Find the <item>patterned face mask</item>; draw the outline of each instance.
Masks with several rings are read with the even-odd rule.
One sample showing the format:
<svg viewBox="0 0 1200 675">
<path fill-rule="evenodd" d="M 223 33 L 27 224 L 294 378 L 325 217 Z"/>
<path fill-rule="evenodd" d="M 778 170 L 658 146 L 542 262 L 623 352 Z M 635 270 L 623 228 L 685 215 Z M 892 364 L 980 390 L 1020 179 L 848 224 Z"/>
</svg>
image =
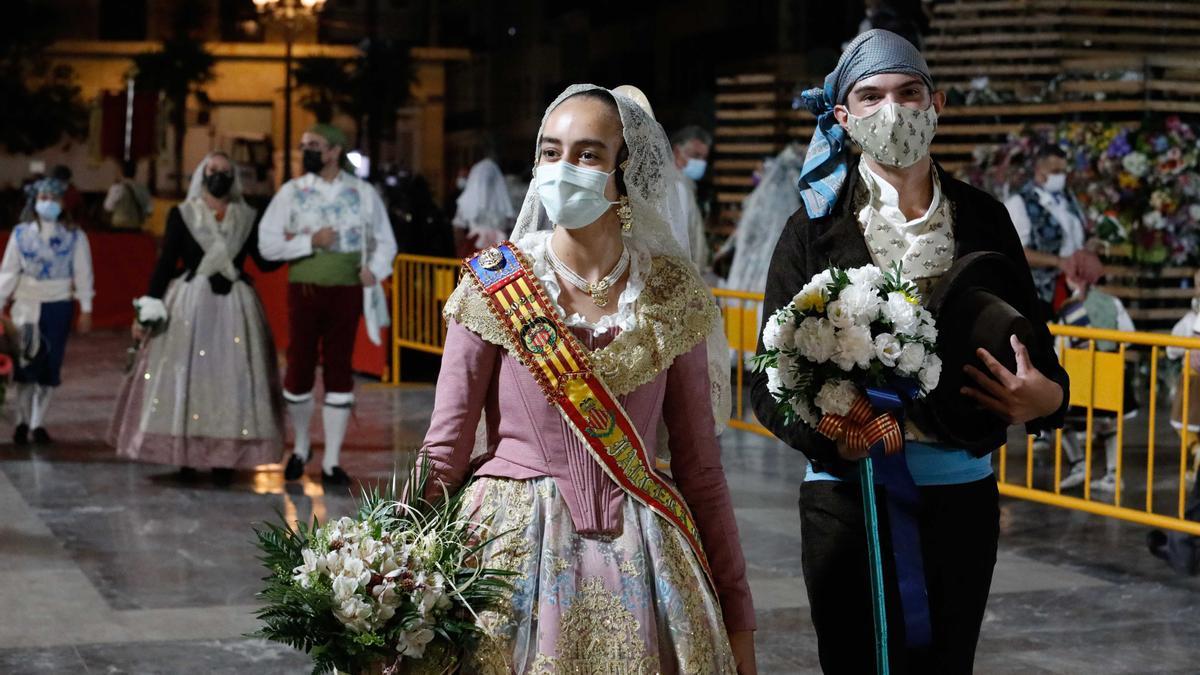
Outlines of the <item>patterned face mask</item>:
<svg viewBox="0 0 1200 675">
<path fill-rule="evenodd" d="M 866 117 L 848 116 L 848 133 L 867 155 L 881 164 L 898 168 L 908 168 L 927 155 L 937 127 L 937 113 L 932 105 L 925 110 L 916 110 L 894 103 L 888 103 Z"/>
</svg>

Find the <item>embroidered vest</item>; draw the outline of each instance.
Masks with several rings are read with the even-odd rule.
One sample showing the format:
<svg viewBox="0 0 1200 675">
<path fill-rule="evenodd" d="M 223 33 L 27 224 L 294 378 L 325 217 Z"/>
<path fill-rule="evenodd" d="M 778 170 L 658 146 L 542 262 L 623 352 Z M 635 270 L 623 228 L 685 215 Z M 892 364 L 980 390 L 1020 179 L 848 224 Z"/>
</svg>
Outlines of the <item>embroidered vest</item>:
<svg viewBox="0 0 1200 675">
<path fill-rule="evenodd" d="M 1061 225 L 1048 210 L 1041 205 L 1034 183 L 1030 181 L 1018 192 L 1023 200 L 1031 224 L 1030 237 L 1028 245 L 1030 249 L 1040 252 L 1058 255 L 1063 241 L 1063 233 Z M 1050 268 L 1033 268 L 1032 273 L 1039 298 L 1048 303 L 1052 301 L 1059 270 Z M 1070 211 L 1083 222 L 1082 211 L 1073 195 L 1068 192 L 1064 194 Z"/>
</svg>

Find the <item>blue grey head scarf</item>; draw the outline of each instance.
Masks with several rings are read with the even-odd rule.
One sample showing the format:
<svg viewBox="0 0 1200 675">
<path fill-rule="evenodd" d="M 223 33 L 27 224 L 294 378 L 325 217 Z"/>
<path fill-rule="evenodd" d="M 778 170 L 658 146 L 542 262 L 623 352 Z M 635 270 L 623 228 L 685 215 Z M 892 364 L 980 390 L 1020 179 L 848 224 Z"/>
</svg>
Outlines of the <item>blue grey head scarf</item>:
<svg viewBox="0 0 1200 675">
<path fill-rule="evenodd" d="M 60 198 L 64 195 L 67 189 L 67 184 L 62 180 L 52 177 L 46 177 L 34 183 L 34 196 L 41 194 L 49 194 L 55 197 Z"/>
<path fill-rule="evenodd" d="M 909 74 L 921 78 L 932 91 L 932 79 L 925 59 L 914 45 L 899 35 L 880 28 L 861 33 L 847 46 L 836 67 L 825 79 L 824 86 L 804 91 L 801 97 L 806 106 L 817 118 L 817 125 L 807 150 L 799 181 L 802 201 L 810 218 L 822 217 L 832 212 L 847 174 L 848 135 L 834 117 L 834 105 L 845 103 L 853 86 L 862 79 L 885 73 Z"/>
</svg>

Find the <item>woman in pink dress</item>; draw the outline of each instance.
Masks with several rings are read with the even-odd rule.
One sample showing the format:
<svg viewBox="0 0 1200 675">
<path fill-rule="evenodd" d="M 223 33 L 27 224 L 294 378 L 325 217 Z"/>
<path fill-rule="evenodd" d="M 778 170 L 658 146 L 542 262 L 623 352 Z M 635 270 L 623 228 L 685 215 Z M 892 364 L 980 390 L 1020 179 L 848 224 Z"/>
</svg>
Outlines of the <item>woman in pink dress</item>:
<svg viewBox="0 0 1200 675">
<path fill-rule="evenodd" d="M 589 84 L 569 87 L 548 109 L 538 137 L 535 175 L 509 245 L 480 254 L 444 310 L 450 322 L 431 424 L 422 449 L 433 474 L 428 496 L 466 485 L 470 516 L 496 538 L 485 548 L 484 565 L 514 571 L 513 590 L 502 608 L 479 617 L 487 636 L 462 664 L 465 673 L 755 673 L 753 633 L 755 622 L 744 562 L 717 439 L 718 423 L 727 417 L 728 360 L 715 301 L 669 232 L 666 192 L 674 168 L 663 128 L 631 100 Z M 641 464 L 606 464 L 600 438 L 626 438 L 640 449 Z M 519 266 L 526 300 L 499 299 L 504 276 Z M 669 439 L 671 479 L 653 469 L 662 427 Z M 560 393 L 588 381 L 580 416 Z M 629 459 L 628 443 L 619 441 L 611 454 Z M 610 403 L 591 408 L 593 393 Z M 629 432 L 612 437 L 613 423 Z M 536 304 L 547 312 L 532 320 Z"/>
</svg>

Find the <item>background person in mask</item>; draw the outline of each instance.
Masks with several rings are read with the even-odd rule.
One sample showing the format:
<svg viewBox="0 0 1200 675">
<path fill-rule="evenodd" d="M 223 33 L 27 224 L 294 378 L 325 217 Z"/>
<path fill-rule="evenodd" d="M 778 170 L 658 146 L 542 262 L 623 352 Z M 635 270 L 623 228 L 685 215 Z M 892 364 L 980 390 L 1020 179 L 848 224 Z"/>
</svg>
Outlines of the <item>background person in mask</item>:
<svg viewBox="0 0 1200 675">
<path fill-rule="evenodd" d="M 1051 317 L 1054 313 L 1056 295 L 1061 301 L 1069 294 L 1065 284 L 1067 279 L 1077 280 L 1088 286 L 1094 284 L 1104 272 L 1098 255 L 1086 248 L 1084 212 L 1067 186 L 1069 181 L 1067 154 L 1058 146 L 1048 145 L 1040 149 L 1034 159 L 1033 178 L 1004 202 L 1023 247 L 1033 275 L 1040 299 Z"/>
<path fill-rule="evenodd" d="M 321 362 L 324 388 L 323 422 L 325 437 L 322 479 L 328 485 L 348 485 L 351 480 L 339 465 L 340 452 L 354 400 L 351 362 L 359 320 L 363 312 L 363 289 L 390 277 L 396 245 L 386 208 L 374 187 L 341 168 L 347 141 L 341 129 L 320 123 L 303 134 L 300 145 L 305 174 L 284 184 L 269 205 L 260 223 L 259 248 L 265 259 L 288 261 L 289 342 L 283 395 L 293 424 L 296 445 L 284 471 L 287 480 L 299 480 L 310 457 L 309 427 L 314 407 L 313 389 L 318 356 Z"/>
<path fill-rule="evenodd" d="M 707 173 L 707 162 L 713 141 L 711 133 L 695 125 L 689 125 L 678 130 L 672 135 L 671 140 L 675 164 L 683 178 L 679 185 L 686 193 L 683 200 L 687 209 L 687 222 L 686 239 L 677 235 L 681 245 L 687 250 L 694 264 L 702 271 L 708 267 L 710 254 L 705 229 L 705 215 L 697 199 L 697 183 Z"/>
<path fill-rule="evenodd" d="M 1029 274 L 1007 211 L 993 198 L 943 172 L 927 154 L 946 95 L 935 90 L 926 61 L 911 43 L 894 33 L 874 29 L 855 38 L 821 88 L 807 91 L 802 97 L 818 121 L 800 176 L 802 207 L 787 221 L 768 271 L 763 317 L 768 319 L 818 273 L 833 265 L 845 269 L 871 264 L 886 269 L 899 262 L 927 301 L 929 289 L 963 256 L 991 250 L 1017 262 L 1019 273 Z M 996 557 L 999 528 L 998 495 L 989 452 L 970 451 L 942 441 L 937 430 L 905 426 L 904 465 L 918 494 L 915 510 L 908 513 L 919 536 L 899 543 L 881 536 L 890 639 L 888 656 L 893 672 L 970 674 Z M 770 392 L 765 372 L 753 376 L 751 396 L 757 418 L 784 442 L 807 455 L 809 467 L 800 491 L 803 567 L 822 668 L 829 673 L 875 673 L 875 639 L 863 501 L 856 463 L 866 455 L 832 441 L 800 422 L 788 422 Z M 992 380 L 978 371 L 962 394 L 1002 419 L 1036 431 L 1061 425 L 1068 398 L 1066 375 L 1058 365 L 1044 317 L 1031 318 L 1036 343 L 1027 346 L 1030 360 L 1016 375 L 995 363 Z M 901 584 L 922 590 L 900 603 L 896 551 L 921 552 Z M 888 521 L 898 513 L 884 506 L 885 488 L 879 506 Z M 850 156 L 851 139 L 862 149 L 861 159 Z M 1027 353 L 1014 339 L 1014 354 Z M 1028 302 L 1035 306 L 1031 281 Z"/>
<path fill-rule="evenodd" d="M 218 151 L 206 155 L 194 172 L 186 200 L 169 211 L 162 246 L 146 295 L 134 301 L 139 313 L 131 331 L 140 344 L 135 364 L 123 382 L 108 437 L 120 457 L 179 466 L 181 479 L 193 480 L 196 468 L 211 468 L 217 484 L 229 483 L 235 470 L 279 461 L 283 445 L 282 400 L 274 342 L 260 300 L 242 270 L 249 255 L 263 272 L 278 268 L 282 263 L 267 261 L 259 254 L 254 210 L 246 204 L 236 169 L 227 154 Z M 149 326 L 152 317 L 165 317 L 165 325 Z"/>
<path fill-rule="evenodd" d="M 40 180 L 33 188 L 36 195 L 33 220 L 17 225 L 9 239 L 0 266 L 0 308 L 6 307 L 12 297 L 11 317 L 21 336 L 22 350 L 14 377 L 16 384 L 17 423 L 13 437 L 15 445 L 26 445 L 30 439 L 39 444 L 47 444 L 52 441 L 43 424 L 53 390 L 61 384 L 61 369 L 73 317 L 75 300 L 81 305 L 77 329 L 83 334 L 91 329 L 92 300 L 94 296 L 92 261 L 87 237 L 67 216 L 62 203 L 67 184 L 52 177 Z"/>
</svg>

